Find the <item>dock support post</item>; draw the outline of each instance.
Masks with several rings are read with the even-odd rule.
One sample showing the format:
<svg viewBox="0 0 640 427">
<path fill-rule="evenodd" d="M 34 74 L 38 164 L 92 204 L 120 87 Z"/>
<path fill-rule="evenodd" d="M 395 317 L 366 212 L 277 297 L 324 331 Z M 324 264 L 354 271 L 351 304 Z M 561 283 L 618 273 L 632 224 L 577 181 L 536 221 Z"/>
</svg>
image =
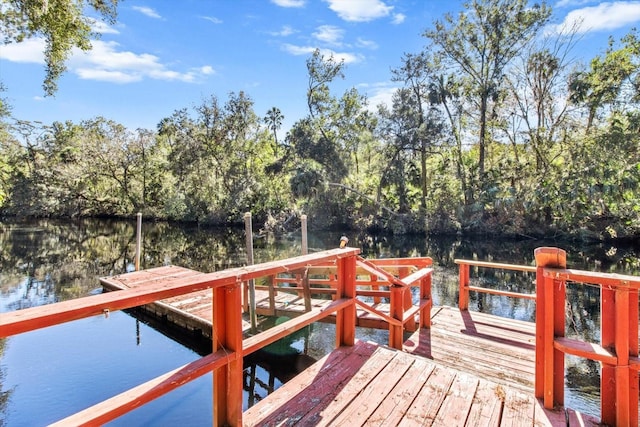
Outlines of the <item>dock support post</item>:
<svg viewBox="0 0 640 427">
<path fill-rule="evenodd" d="M 431 318 L 432 298 L 431 294 L 432 288 L 432 275 L 430 274 L 420 280 L 420 292 L 419 305 L 423 300 L 427 299 L 429 300 L 429 304 L 425 306 L 420 310 L 419 321 L 419 328 L 431 328 Z"/>
<path fill-rule="evenodd" d="M 542 247 L 536 249 L 534 253 L 537 267 L 536 276 L 536 345 L 535 394 L 537 398 L 543 399 L 545 408 L 552 409 L 555 404 L 564 404 L 564 356 L 563 352 L 554 348 L 555 338 L 565 336 L 565 307 L 566 291 L 564 281 L 551 277 L 546 277 L 544 272 L 545 268 L 566 268 L 566 252 L 558 248 Z"/>
<path fill-rule="evenodd" d="M 139 271 L 140 267 L 141 248 L 142 232 L 141 233 L 142 225 L 142 214 L 140 211 L 137 215 L 136 243 L 135 262 L 135 271 Z"/>
<path fill-rule="evenodd" d="M 311 298 L 310 285 L 309 280 L 308 273 L 306 270 L 302 275 L 300 283 L 303 289 L 303 295 L 305 306 L 305 311 L 308 312 L 312 310 Z M 308 255 L 307 226 L 307 216 L 302 214 L 301 219 L 301 255 Z"/>
<path fill-rule="evenodd" d="M 404 300 L 404 292 L 407 288 L 392 283 L 389 288 L 390 292 L 390 317 L 391 317 L 400 321 L 400 325 L 389 324 L 389 345 L 394 348 L 401 350 L 403 347 L 403 334 Z"/>
<path fill-rule="evenodd" d="M 469 293 L 470 267 L 468 264 L 460 264 L 459 269 L 459 308 L 462 312 L 468 310 L 469 300 Z"/>
<path fill-rule="evenodd" d="M 248 265 L 254 265 L 253 246 L 252 221 L 250 212 L 246 212 L 244 216 L 245 224 L 247 259 Z M 251 327 L 251 332 L 255 334 L 257 327 L 256 311 L 255 288 L 255 282 L 253 278 L 248 281 L 249 293 L 249 311 Z"/>
<path fill-rule="evenodd" d="M 224 425 L 235 426 L 242 426 L 243 388 L 243 365 L 242 342 L 243 338 L 241 309 L 242 287 L 240 282 L 222 287 L 213 288 L 212 343 L 212 351 L 224 350 L 228 352 L 233 352 L 235 357 L 228 364 L 213 371 L 213 425 L 218 426 Z"/>
<path fill-rule="evenodd" d="M 347 298 L 355 300 L 356 262 L 356 256 L 350 256 L 345 258 L 341 258 L 337 260 L 337 276 L 336 299 Z M 354 303 L 336 313 L 336 346 L 353 346 L 355 342 L 356 318 L 356 307 Z"/>
<path fill-rule="evenodd" d="M 601 286 L 600 289 L 601 343 L 602 347 L 611 350 L 615 349 L 616 333 L 616 305 L 615 290 L 609 287 Z M 615 425 L 616 421 L 616 369 L 614 365 L 602 364 L 601 371 L 600 385 L 601 389 L 601 421 L 608 425 Z"/>
<path fill-rule="evenodd" d="M 301 215 L 301 251 L 302 255 L 304 255 L 308 254 L 308 249 L 307 228 L 307 215 Z"/>
</svg>

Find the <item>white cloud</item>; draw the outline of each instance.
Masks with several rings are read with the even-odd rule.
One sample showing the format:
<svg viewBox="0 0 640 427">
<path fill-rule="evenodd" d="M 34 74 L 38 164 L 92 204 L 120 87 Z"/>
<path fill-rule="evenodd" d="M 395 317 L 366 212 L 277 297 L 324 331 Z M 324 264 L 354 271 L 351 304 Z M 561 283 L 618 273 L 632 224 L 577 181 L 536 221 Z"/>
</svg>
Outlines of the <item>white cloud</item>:
<svg viewBox="0 0 640 427">
<path fill-rule="evenodd" d="M 149 7 L 139 6 L 133 6 L 132 9 L 141 13 L 149 17 L 156 19 L 161 19 L 162 17 L 153 9 Z"/>
<path fill-rule="evenodd" d="M 640 2 L 622 1 L 617 2 L 605 2 L 598 5 L 573 10 L 567 14 L 563 22 L 560 24 L 551 28 L 552 31 L 558 33 L 570 28 L 577 24 L 579 25 L 578 32 L 583 33 L 598 31 L 605 31 L 614 30 L 632 24 L 640 22 Z"/>
<path fill-rule="evenodd" d="M 573 7 L 580 6 L 591 2 L 594 0 L 560 0 L 555 4 L 554 8 Z"/>
<path fill-rule="evenodd" d="M 294 33 L 295 32 L 293 28 L 287 25 L 285 25 L 278 31 L 269 32 L 270 35 L 275 36 L 285 37 L 290 35 Z"/>
<path fill-rule="evenodd" d="M 209 21 L 215 24 L 221 24 L 224 22 L 220 19 L 215 17 L 209 16 L 204 16 L 201 18 Z"/>
<path fill-rule="evenodd" d="M 320 49 L 320 53 L 326 58 L 332 57 L 337 61 L 344 61 L 345 64 L 359 62 L 363 59 L 361 55 L 345 52 L 337 52 L 330 49 Z M 282 49 L 291 54 L 296 56 L 305 55 L 310 55 L 318 48 L 311 46 L 300 46 L 289 44 L 283 44 Z"/>
<path fill-rule="evenodd" d="M 197 70 L 204 75 L 210 75 L 215 74 L 215 69 L 214 71 L 213 67 L 207 65 L 199 68 Z"/>
<path fill-rule="evenodd" d="M 118 34 L 120 33 L 117 29 L 112 27 L 106 23 L 102 21 L 101 21 L 93 19 L 91 21 L 91 25 L 92 31 L 93 31 L 100 34 Z"/>
<path fill-rule="evenodd" d="M 358 38 L 356 44 L 357 47 L 360 47 L 369 49 L 374 50 L 378 48 L 378 44 L 375 42 L 370 40 L 366 40 L 361 38 Z"/>
<path fill-rule="evenodd" d="M 344 30 L 332 25 L 323 25 L 318 27 L 316 32 L 312 33 L 315 38 L 321 41 L 329 44 L 338 46 L 341 45 L 341 40 L 344 34 Z"/>
<path fill-rule="evenodd" d="M 129 51 L 119 50 L 119 44 L 113 41 L 107 42 L 95 39 L 92 43 L 93 48 L 86 52 L 74 48 L 71 56 L 67 62 L 69 72 L 75 74 L 81 79 L 103 81 L 123 84 L 141 81 L 148 78 L 158 80 L 190 82 L 196 82 L 207 76 L 215 74 L 215 70 L 209 65 L 191 69 L 185 72 L 169 69 L 157 56 L 145 53 L 139 54 Z M 9 44 L 0 48 L 0 58 L 11 62 L 44 64 L 43 52 L 45 48 L 45 41 L 40 38 L 32 38 L 20 43 Z"/>
<path fill-rule="evenodd" d="M 93 68 L 83 68 L 82 67 L 74 69 L 74 73 L 78 75 L 78 77 L 84 80 L 90 80 L 103 81 L 117 83 L 130 83 L 142 80 L 142 75 L 134 73 L 126 72 L 115 70 L 109 70 Z"/>
<path fill-rule="evenodd" d="M 368 104 L 368 109 L 375 112 L 380 104 L 386 105 L 389 109 L 392 108 L 393 102 L 393 97 L 396 92 L 398 88 L 390 83 L 378 83 L 369 88 L 368 85 L 365 85 L 365 91 L 367 95 L 369 103 Z"/>
<path fill-rule="evenodd" d="M 4 59 L 12 62 L 45 64 L 43 53 L 45 49 L 45 41 L 41 38 L 31 38 L 19 43 L 13 43 L 3 46 L 0 50 L 0 59 Z"/>
<path fill-rule="evenodd" d="M 272 2 L 273 3 L 279 6 L 284 7 L 303 7 L 305 4 L 305 0 L 271 0 Z"/>
<path fill-rule="evenodd" d="M 282 49 L 287 52 L 293 55 L 300 56 L 298 55 L 303 55 L 312 54 L 315 50 L 317 48 L 310 46 L 299 46 L 286 43 L 282 45 Z"/>
<path fill-rule="evenodd" d="M 407 16 L 401 13 L 398 13 L 393 15 L 392 23 L 396 25 L 400 24 L 404 22 Z"/>
<path fill-rule="evenodd" d="M 118 50 L 120 44 L 113 42 L 93 41 L 93 50 L 86 52 L 76 50 L 69 62 L 69 70 L 83 79 L 106 81 L 117 83 L 128 83 L 140 81 L 146 78 L 158 80 L 190 82 L 194 82 L 206 75 L 214 74 L 214 69 L 207 65 L 184 72 L 169 69 L 157 56 L 145 53 L 139 54 L 133 52 Z"/>
<path fill-rule="evenodd" d="M 365 22 L 387 16 L 391 13 L 393 6 L 388 6 L 383 2 L 379 0 L 324 0 L 329 4 L 329 8 L 339 15 L 339 17 L 347 21 L 361 22 Z"/>
</svg>

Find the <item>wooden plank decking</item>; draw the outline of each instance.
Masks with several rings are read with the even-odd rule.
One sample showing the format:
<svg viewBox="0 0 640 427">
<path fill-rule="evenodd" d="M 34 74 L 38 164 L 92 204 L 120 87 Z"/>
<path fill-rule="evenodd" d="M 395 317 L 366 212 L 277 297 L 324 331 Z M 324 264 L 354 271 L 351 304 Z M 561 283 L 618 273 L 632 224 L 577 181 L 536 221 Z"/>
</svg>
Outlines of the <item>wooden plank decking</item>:
<svg viewBox="0 0 640 427">
<path fill-rule="evenodd" d="M 573 412 L 545 410 L 537 399 L 531 394 L 448 368 L 424 358 L 370 343 L 357 342 L 355 346 L 339 348 L 281 387 L 277 391 L 244 412 L 243 423 L 247 426 L 425 426 L 567 426 L 567 414 L 575 421 L 573 425 L 595 425 L 593 420 Z"/>
<path fill-rule="evenodd" d="M 404 351 L 423 356 L 455 369 L 474 374 L 474 375 L 533 394 L 535 376 L 535 324 L 472 311 L 463 311 L 450 307 L 437 307 L 432 310 L 432 328 L 418 330 L 405 340 Z"/>
</svg>

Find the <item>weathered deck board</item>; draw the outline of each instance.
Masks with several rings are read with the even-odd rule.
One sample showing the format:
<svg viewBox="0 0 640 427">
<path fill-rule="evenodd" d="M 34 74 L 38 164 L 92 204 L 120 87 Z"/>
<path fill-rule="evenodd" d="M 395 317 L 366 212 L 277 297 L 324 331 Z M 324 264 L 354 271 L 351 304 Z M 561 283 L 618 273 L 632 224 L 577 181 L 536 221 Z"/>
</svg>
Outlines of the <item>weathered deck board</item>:
<svg viewBox="0 0 640 427">
<path fill-rule="evenodd" d="M 421 329 L 410 336 L 405 342 L 404 349 L 409 352 L 427 357 L 447 366 L 502 384 L 517 388 L 532 394 L 535 376 L 535 325 L 532 323 L 513 320 L 476 312 L 464 311 L 448 307 L 438 307 L 432 311 L 432 325 L 430 329 Z"/>
<path fill-rule="evenodd" d="M 541 407 L 539 402 L 530 395 L 474 376 L 441 366 L 431 361 L 399 351 L 358 341 L 354 347 L 340 349 L 316 363 L 311 374 L 305 373 L 280 387 L 276 392 L 244 412 L 243 419 L 246 426 L 280 426 L 305 425 L 391 426 L 431 425 L 438 426 L 555 426 L 566 425 L 564 411 L 548 411 Z M 346 365 L 351 373 L 345 378 L 345 372 L 335 368 L 336 363 Z M 369 354 L 367 359 L 351 359 L 350 353 L 361 355 Z M 336 352 L 342 356 L 341 362 L 336 360 Z"/>
</svg>

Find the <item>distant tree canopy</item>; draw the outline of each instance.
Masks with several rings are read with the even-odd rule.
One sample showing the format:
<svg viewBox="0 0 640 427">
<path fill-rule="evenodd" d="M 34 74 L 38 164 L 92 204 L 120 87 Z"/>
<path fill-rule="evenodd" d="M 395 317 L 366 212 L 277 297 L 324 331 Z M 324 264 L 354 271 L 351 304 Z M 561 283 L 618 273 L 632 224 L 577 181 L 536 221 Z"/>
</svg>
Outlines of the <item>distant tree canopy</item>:
<svg viewBox="0 0 640 427">
<path fill-rule="evenodd" d="M 66 61 L 74 47 L 87 51 L 91 49 L 90 38 L 98 35 L 91 30 L 94 19 L 84 14 L 87 7 L 95 11 L 103 18 L 109 22 L 115 22 L 118 0 L 2 0 L 0 8 L 0 31 L 3 35 L 2 44 L 19 43 L 33 37 L 42 37 L 45 42 L 45 60 L 46 74 L 43 86 L 46 95 L 53 95 L 57 90 L 57 82 L 59 78 L 66 69 Z"/>
<path fill-rule="evenodd" d="M 307 113 L 279 138 L 284 115 L 276 105 L 258 115 L 251 98 L 243 92 L 230 93 L 225 101 L 214 94 L 193 109 L 180 109 L 160 120 L 157 129 L 132 131 L 106 118 L 42 125 L 16 119 L 9 125 L 6 107 L 0 130 L 0 211 L 6 215 L 49 216 L 132 216 L 139 211 L 153 218 L 221 224 L 242 224 L 242 214 L 249 210 L 266 229 L 284 231 L 304 212 L 313 228 L 381 230 L 392 233 L 479 233 L 514 236 L 567 236 L 584 239 L 638 238 L 640 230 L 640 42 L 634 30 L 618 41 L 613 40 L 586 65 L 569 61 L 577 32 L 570 29 L 553 37 L 542 33 L 552 11 L 544 4 L 529 8 L 525 0 L 472 0 L 457 17 L 446 16 L 424 31 L 425 48 L 402 56 L 391 70 L 391 79 L 399 85 L 389 105 L 370 106 L 366 97 L 353 88 L 336 94 L 335 82 L 349 72 L 345 64 L 316 50 L 307 60 Z"/>
</svg>

